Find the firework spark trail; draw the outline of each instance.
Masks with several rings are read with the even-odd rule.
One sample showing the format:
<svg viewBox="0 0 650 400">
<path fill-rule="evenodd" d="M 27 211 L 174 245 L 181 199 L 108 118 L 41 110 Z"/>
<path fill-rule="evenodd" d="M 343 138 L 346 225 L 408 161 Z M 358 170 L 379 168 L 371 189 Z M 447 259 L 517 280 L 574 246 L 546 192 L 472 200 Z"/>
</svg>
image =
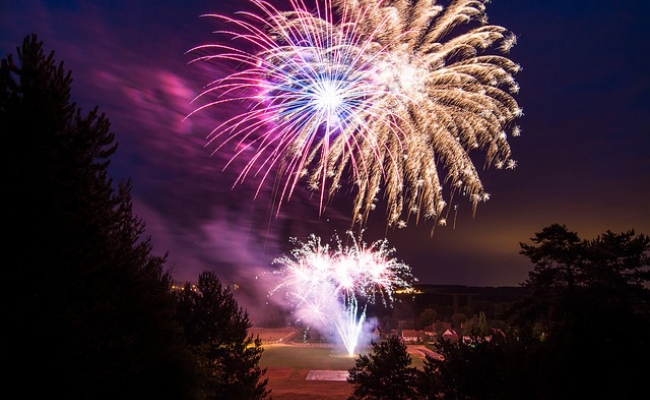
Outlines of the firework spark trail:
<svg viewBox="0 0 650 400">
<path fill-rule="evenodd" d="M 358 302 L 356 298 L 352 297 L 347 299 L 342 311 L 337 314 L 335 324 L 338 333 L 347 351 L 349 356 L 354 356 L 356 348 L 359 344 L 360 337 L 363 332 L 363 328 L 366 316 L 365 307 L 360 314 L 358 311 Z"/>
<path fill-rule="evenodd" d="M 312 13 L 301 0 L 290 0 L 291 11 L 282 11 L 261 0 L 252 0 L 262 13 L 241 13 L 240 19 L 219 15 L 209 15 L 236 26 L 235 30 L 220 32 L 255 48 L 253 52 L 219 44 L 200 46 L 190 52 L 217 52 L 197 57 L 195 61 L 236 61 L 243 69 L 212 82 L 196 99 L 208 99 L 195 113 L 228 102 L 248 101 L 250 108 L 216 127 L 207 139 L 218 151 L 232 141 L 239 147 L 233 159 L 252 149 L 253 155 L 239 174 L 236 185 L 251 174 L 260 177 L 260 187 L 276 167 L 284 179 L 278 204 L 289 200 L 297 184 L 304 179 L 309 188 L 320 192 L 320 208 L 342 187 L 350 183 L 357 188 L 352 213 L 354 223 L 364 224 L 382 194 L 387 200 L 387 221 L 390 226 L 405 226 L 411 217 L 417 222 L 422 218 L 436 220 L 444 226 L 447 202 L 443 196 L 443 185 L 467 196 L 475 208 L 478 202 L 489 200 L 470 155 L 472 151 L 486 151 L 484 167 L 515 168 L 507 137 L 520 135 L 514 120 L 523 114 L 513 96 L 519 89 L 513 77 L 519 70 L 519 66 L 499 53 L 507 53 L 517 38 L 501 26 L 487 25 L 484 0 L 455 0 L 446 9 L 429 0 L 327 0 Z M 454 36 L 457 26 L 467 25 L 466 29 Z"/>
<path fill-rule="evenodd" d="M 385 306 L 390 306 L 394 299 L 395 290 L 408 288 L 415 279 L 412 275 L 409 267 L 393 258 L 395 249 L 389 247 L 387 240 L 376 241 L 369 245 L 362 241 L 362 231 L 358 238 L 350 232 L 346 232 L 353 245 L 345 246 L 340 238 L 334 236 L 337 247 L 333 248 L 328 244 L 322 243 L 320 238 L 312 234 L 306 242 L 293 241 L 296 246 L 289 255 L 278 258 L 274 262 L 282 267 L 277 273 L 282 276 L 281 282 L 269 293 L 271 295 L 284 290 L 290 303 L 294 305 L 299 319 L 311 325 L 327 326 L 333 324 L 347 350 L 349 355 L 353 355 L 364 326 L 367 305 L 380 300 Z"/>
</svg>

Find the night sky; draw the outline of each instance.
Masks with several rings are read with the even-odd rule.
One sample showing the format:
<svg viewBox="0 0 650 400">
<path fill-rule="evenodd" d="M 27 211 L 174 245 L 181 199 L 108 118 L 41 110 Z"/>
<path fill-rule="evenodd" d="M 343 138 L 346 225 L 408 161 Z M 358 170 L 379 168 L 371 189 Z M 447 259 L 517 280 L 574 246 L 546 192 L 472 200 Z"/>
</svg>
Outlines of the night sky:
<svg viewBox="0 0 650 400">
<path fill-rule="evenodd" d="M 410 266 L 420 283 L 484 286 L 515 286 L 526 279 L 533 265 L 519 253 L 519 242 L 526 242 L 544 227 L 557 222 L 587 239 L 609 230 L 650 234 L 650 182 L 650 3 L 643 0 L 612 1 L 596 0 L 494 0 L 486 6 L 489 23 L 505 27 L 517 35 L 518 43 L 507 56 L 524 68 L 515 77 L 521 88 L 515 97 L 525 115 L 517 120 L 522 130 L 521 137 L 508 139 L 518 166 L 515 170 L 484 170 L 480 176 L 491 199 L 479 205 L 474 216 L 469 202 L 460 202 L 456 221 L 431 233 L 433 224 L 425 221 L 399 229 L 386 229 L 382 210 L 372 213 L 364 239 L 370 241 L 385 238 L 396 248 L 395 256 Z M 241 283 L 273 268 L 272 260 L 290 251 L 289 236 L 304 240 L 310 232 L 327 239 L 334 233 L 342 234 L 349 226 L 351 200 L 341 196 L 319 216 L 318 201 L 301 191 L 275 215 L 270 191 L 266 186 L 255 199 L 258 180 L 253 179 L 233 188 L 238 166 L 223 170 L 228 154 L 212 154 L 204 138 L 230 108 L 226 107 L 184 120 L 194 107 L 191 102 L 216 71 L 203 65 L 188 64 L 192 57 L 186 53 L 191 47 L 216 41 L 214 21 L 198 16 L 205 13 L 229 13 L 247 6 L 245 0 L 172 0 L 56 1 L 10 0 L 0 3 L 0 57 L 13 53 L 26 35 L 35 33 L 73 75 L 72 97 L 85 114 L 96 106 L 110 118 L 119 148 L 111 163 L 111 172 L 116 179 L 132 178 L 135 213 L 144 220 L 156 254 L 169 253 L 169 265 L 178 281 L 196 280 L 202 270 L 213 270 L 226 283 Z"/>
</svg>

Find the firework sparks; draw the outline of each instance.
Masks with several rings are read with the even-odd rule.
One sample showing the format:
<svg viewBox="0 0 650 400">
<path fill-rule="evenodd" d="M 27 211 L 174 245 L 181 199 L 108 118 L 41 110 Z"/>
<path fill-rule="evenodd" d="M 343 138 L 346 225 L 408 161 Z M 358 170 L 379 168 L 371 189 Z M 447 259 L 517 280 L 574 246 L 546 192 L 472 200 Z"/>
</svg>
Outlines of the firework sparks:
<svg viewBox="0 0 650 400">
<path fill-rule="evenodd" d="M 297 184 L 304 180 L 311 189 L 320 191 L 320 207 L 346 183 L 357 187 L 353 210 L 353 223 L 364 223 L 382 195 L 387 200 L 387 223 L 392 226 L 405 226 L 408 220 L 433 219 L 442 223 L 447 202 L 443 196 L 443 185 L 467 196 L 474 206 L 488 198 L 470 155 L 472 151 L 485 151 L 485 167 L 515 167 L 507 137 L 520 135 L 514 120 L 523 114 L 513 96 L 519 89 L 513 77 L 520 67 L 504 56 L 516 42 L 516 37 L 502 27 L 487 24 L 484 0 L 455 0 L 445 9 L 433 0 L 327 0 L 312 13 L 301 0 L 290 0 L 291 11 L 281 11 L 264 1 L 252 0 L 262 14 L 244 12 L 239 19 L 220 15 L 209 15 L 236 26 L 234 30 L 220 32 L 244 43 L 241 48 L 217 44 L 196 47 L 192 52 L 209 52 L 193 61 L 236 61 L 240 69 L 213 82 L 196 98 L 208 100 L 194 112 L 231 102 L 246 102 L 250 107 L 216 127 L 207 138 L 217 151 L 227 144 L 237 144 L 233 160 L 252 150 L 236 184 L 251 174 L 260 177 L 260 187 L 275 169 L 283 179 L 278 207 L 289 200 Z M 456 27 L 470 24 L 456 35 Z"/>
<path fill-rule="evenodd" d="M 333 324 L 349 354 L 353 356 L 362 331 L 367 305 L 379 301 L 388 306 L 392 303 L 395 290 L 409 288 L 414 279 L 408 266 L 393 258 L 394 249 L 389 247 L 387 240 L 380 240 L 369 245 L 362 241 L 361 235 L 357 238 L 348 232 L 352 245 L 344 246 L 342 241 L 335 235 L 336 249 L 321 242 L 320 238 L 312 234 L 307 242 L 301 243 L 294 238 L 295 247 L 289 256 L 283 256 L 274 261 L 281 266 L 279 273 L 284 279 L 269 293 L 272 295 L 282 290 L 295 307 L 298 318 L 310 325 L 326 326 Z"/>
</svg>

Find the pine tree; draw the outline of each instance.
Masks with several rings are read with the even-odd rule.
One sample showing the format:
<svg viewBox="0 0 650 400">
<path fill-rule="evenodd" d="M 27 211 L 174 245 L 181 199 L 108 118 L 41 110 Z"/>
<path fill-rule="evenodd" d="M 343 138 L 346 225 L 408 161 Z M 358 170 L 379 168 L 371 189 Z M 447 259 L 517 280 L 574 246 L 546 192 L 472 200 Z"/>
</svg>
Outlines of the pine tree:
<svg viewBox="0 0 650 400">
<path fill-rule="evenodd" d="M 415 398 L 416 394 L 415 389 L 417 369 L 410 366 L 412 361 L 407 351 L 407 347 L 398 336 L 391 336 L 385 341 L 372 343 L 373 351 L 367 355 L 360 354 L 355 361 L 355 366 L 349 369 L 348 382 L 352 384 L 354 389 L 350 400 L 406 400 Z"/>
<path fill-rule="evenodd" d="M 204 388 L 207 399 L 223 399 L 256 400 L 266 399 L 270 392 L 266 387 L 268 380 L 262 376 L 267 372 L 258 365 L 263 352 L 260 339 L 248 335 L 248 330 L 252 325 L 249 320 L 248 315 L 238 304 L 230 287 L 224 286 L 213 272 L 204 271 L 199 276 L 196 288 L 187 282 L 178 296 L 178 312 L 188 343 L 193 349 L 203 368 L 206 381 Z"/>
<path fill-rule="evenodd" d="M 6 361 L 7 381 L 23 382 L 27 374 L 33 383 L 21 388 L 21 396 L 28 398 L 108 399 L 192 399 L 196 375 L 193 361 L 182 338 L 180 327 L 174 320 L 175 305 L 171 289 L 171 271 L 165 270 L 166 256 L 153 256 L 149 238 L 143 238 L 144 223 L 132 214 L 130 181 L 114 183 L 108 174 L 109 160 L 118 148 L 107 117 L 96 109 L 84 116 L 71 99 L 71 73 L 55 62 L 53 52 L 47 55 L 36 35 L 30 35 L 17 50 L 17 59 L 10 55 L 0 65 L 0 128 L 4 141 L 2 186 L 5 195 L 6 259 L 12 261 L 6 275 L 7 288 L 2 302 L 5 332 L 2 348 Z"/>
<path fill-rule="evenodd" d="M 608 231 L 593 240 L 582 239 L 563 225 L 553 224 L 531 238 L 532 244 L 521 243 L 521 253 L 530 259 L 534 266 L 525 285 L 531 289 L 531 294 L 515 302 L 511 310 L 514 324 L 522 331 L 540 332 L 543 340 L 538 352 L 536 383 L 539 387 L 540 398 L 556 399 L 573 398 L 633 399 L 643 390 L 645 369 L 636 367 L 644 364 L 650 356 L 650 290 L 648 286 L 650 279 L 650 238 L 644 234 L 636 235 L 633 229 L 619 234 Z"/>
</svg>

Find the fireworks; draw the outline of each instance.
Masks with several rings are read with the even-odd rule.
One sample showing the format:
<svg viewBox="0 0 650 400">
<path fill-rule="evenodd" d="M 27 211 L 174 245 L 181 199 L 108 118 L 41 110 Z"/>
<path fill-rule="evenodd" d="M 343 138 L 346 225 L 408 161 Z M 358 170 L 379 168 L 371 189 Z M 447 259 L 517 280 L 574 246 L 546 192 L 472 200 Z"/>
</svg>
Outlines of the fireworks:
<svg viewBox="0 0 650 400">
<path fill-rule="evenodd" d="M 279 273 L 284 279 L 271 291 L 271 295 L 284 290 L 289 301 L 296 307 L 297 318 L 311 325 L 326 326 L 333 324 L 349 354 L 353 355 L 363 328 L 366 306 L 379 300 L 388 306 L 392 303 L 394 290 L 408 288 L 414 279 L 408 266 L 392 258 L 395 249 L 389 248 L 387 240 L 381 240 L 368 245 L 360 238 L 355 238 L 352 233 L 348 232 L 352 245 L 346 247 L 338 237 L 334 237 L 337 247 L 332 249 L 329 244 L 323 244 L 320 238 L 312 234 L 307 242 L 301 243 L 293 239 L 295 246 L 290 255 L 279 258 L 274 263 L 281 265 Z"/>
<path fill-rule="evenodd" d="M 223 122 L 212 131 L 208 138 L 218 151 L 229 144 L 236 148 L 232 160 L 247 154 L 245 167 L 240 171 L 237 184 L 251 174 L 260 178 L 260 186 L 276 171 L 281 179 L 278 209 L 288 200 L 301 180 L 320 193 L 320 207 L 344 185 L 352 184 L 355 189 L 353 222 L 363 224 L 382 196 L 387 200 L 387 223 L 392 226 L 405 226 L 408 220 L 433 219 L 443 224 L 447 201 L 443 196 L 443 186 L 448 185 L 452 192 L 465 194 L 474 206 L 488 198 L 470 155 L 471 151 L 485 151 L 484 167 L 515 168 L 507 138 L 520 133 L 513 121 L 523 114 L 513 96 L 519 89 L 513 77 L 520 67 L 504 56 L 517 40 L 503 27 L 487 24 L 484 0 L 455 0 L 445 9 L 433 0 L 327 0 L 312 11 L 300 0 L 290 0 L 291 11 L 282 11 L 263 1 L 252 0 L 262 14 L 242 12 L 239 19 L 221 15 L 209 15 L 234 25 L 234 30 L 219 32 L 235 40 L 231 46 L 219 44 L 200 46 L 191 51 L 201 53 L 194 61 L 236 62 L 238 70 L 214 81 L 196 98 L 205 100 L 195 112 L 232 102 L 244 102 L 248 108 Z"/>
</svg>

